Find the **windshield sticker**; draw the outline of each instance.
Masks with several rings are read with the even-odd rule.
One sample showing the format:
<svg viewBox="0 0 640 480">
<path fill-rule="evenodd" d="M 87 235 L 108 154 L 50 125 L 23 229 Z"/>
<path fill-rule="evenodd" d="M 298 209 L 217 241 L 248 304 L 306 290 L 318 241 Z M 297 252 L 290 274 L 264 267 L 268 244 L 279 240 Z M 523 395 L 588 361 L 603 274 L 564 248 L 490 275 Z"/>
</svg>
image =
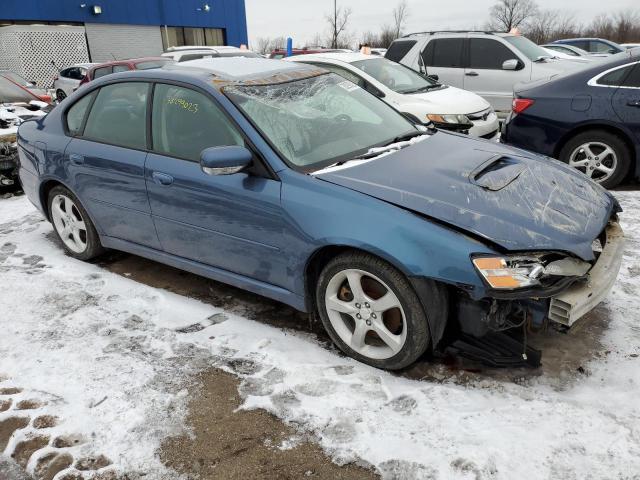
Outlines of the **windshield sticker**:
<svg viewBox="0 0 640 480">
<path fill-rule="evenodd" d="M 167 99 L 167 104 L 178 106 L 194 114 L 198 112 L 198 103 L 189 102 L 181 98 L 177 97 L 171 97 Z"/>
<path fill-rule="evenodd" d="M 337 84 L 339 86 L 349 92 L 356 90 L 360 88 L 359 86 L 349 81 L 345 80 Z"/>
</svg>

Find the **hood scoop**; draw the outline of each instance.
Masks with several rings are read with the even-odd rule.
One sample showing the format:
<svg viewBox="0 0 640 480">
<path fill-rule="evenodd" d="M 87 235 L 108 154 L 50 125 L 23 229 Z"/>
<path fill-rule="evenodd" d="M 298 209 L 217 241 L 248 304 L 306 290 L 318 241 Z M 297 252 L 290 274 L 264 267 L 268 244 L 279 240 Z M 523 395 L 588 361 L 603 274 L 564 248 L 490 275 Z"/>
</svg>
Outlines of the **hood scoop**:
<svg viewBox="0 0 640 480">
<path fill-rule="evenodd" d="M 498 191 L 504 188 L 519 177 L 527 169 L 526 165 L 515 158 L 502 156 L 494 156 L 486 162 L 481 165 L 469 175 L 470 181 L 474 184 L 491 191 Z"/>
</svg>

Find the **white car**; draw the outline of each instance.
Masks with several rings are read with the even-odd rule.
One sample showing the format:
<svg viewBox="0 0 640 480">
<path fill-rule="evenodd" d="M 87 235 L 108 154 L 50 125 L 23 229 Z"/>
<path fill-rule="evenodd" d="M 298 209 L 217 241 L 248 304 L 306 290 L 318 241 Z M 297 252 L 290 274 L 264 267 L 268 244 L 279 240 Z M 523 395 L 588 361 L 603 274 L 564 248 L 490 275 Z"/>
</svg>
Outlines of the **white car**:
<svg viewBox="0 0 640 480">
<path fill-rule="evenodd" d="M 205 58 L 234 57 L 239 57 L 260 58 L 260 55 L 249 50 L 231 46 L 182 46 L 178 47 L 171 47 L 160 56 L 171 58 L 177 62 L 181 62 Z"/>
<path fill-rule="evenodd" d="M 631 49 L 638 48 L 640 47 L 640 43 L 621 43 L 623 44 L 619 44 L 624 47 L 628 50 Z"/>
<path fill-rule="evenodd" d="M 303 55 L 288 58 L 284 61 L 300 62 L 322 67 L 339 75 L 360 86 L 411 118 L 417 123 L 431 123 L 440 128 L 459 131 L 468 131 L 469 135 L 490 139 L 498 138 L 499 124 L 498 119 L 489 103 L 478 95 L 467 91 L 441 84 L 433 79 L 424 76 L 405 66 L 375 55 L 367 55 L 359 53 L 341 53 L 337 52 Z"/>
<path fill-rule="evenodd" d="M 551 78 L 561 73 L 576 71 L 590 65 L 554 59 L 549 53 L 523 36 L 504 33 L 469 31 L 435 31 L 411 34 L 394 41 L 387 51 L 386 58 L 406 65 L 415 70 L 438 76 L 440 80 L 450 85 L 474 92 L 486 99 L 500 116 L 505 117 L 511 112 L 514 86 L 520 83 Z"/>
<path fill-rule="evenodd" d="M 54 80 L 53 85 L 56 100 L 60 102 L 73 93 L 79 86 L 81 81 L 86 74 L 89 68 L 98 64 L 96 63 L 83 63 L 72 65 L 61 70 Z"/>
<path fill-rule="evenodd" d="M 582 63 L 590 63 L 594 61 L 594 59 L 587 56 L 574 56 L 570 54 L 565 53 L 561 51 L 549 48 L 545 46 L 541 46 L 552 58 L 556 59 L 567 60 Z"/>
</svg>

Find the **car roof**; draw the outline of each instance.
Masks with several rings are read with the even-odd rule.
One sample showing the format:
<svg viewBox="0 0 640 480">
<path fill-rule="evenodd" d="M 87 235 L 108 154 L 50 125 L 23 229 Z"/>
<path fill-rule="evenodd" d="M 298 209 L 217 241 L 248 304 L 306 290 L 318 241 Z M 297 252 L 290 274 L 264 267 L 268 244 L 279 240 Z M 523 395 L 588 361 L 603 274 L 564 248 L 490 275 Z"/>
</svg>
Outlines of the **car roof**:
<svg viewBox="0 0 640 480">
<path fill-rule="evenodd" d="M 197 46 L 193 45 L 191 46 L 174 46 L 167 48 L 167 52 L 173 52 L 195 50 L 205 50 L 224 51 L 237 50 L 241 50 L 240 48 L 233 46 Z"/>
<path fill-rule="evenodd" d="M 429 31 L 409 33 L 398 39 L 394 40 L 394 42 L 409 39 L 413 37 L 419 37 L 430 36 L 439 34 L 452 35 L 463 35 L 472 34 L 504 37 L 515 36 L 517 35 L 513 34 L 504 32 L 490 31 L 474 30 L 437 30 L 435 31 Z"/>
<path fill-rule="evenodd" d="M 249 84 L 266 83 L 279 83 L 326 73 L 326 71 L 305 64 L 262 58 L 232 57 L 224 57 L 222 58 L 206 58 L 188 61 L 169 65 L 155 72 L 161 71 L 165 72 L 178 71 L 187 73 L 191 71 L 193 75 L 200 76 L 207 74 L 217 77 L 216 84 L 229 83 L 245 83 Z"/>
<path fill-rule="evenodd" d="M 357 52 L 328 52 L 324 53 L 318 53 L 310 54 L 294 57 L 290 57 L 290 61 L 303 62 L 307 60 L 322 60 L 324 59 L 341 61 L 347 63 L 352 63 L 357 61 L 374 59 L 378 60 L 384 58 L 376 55 L 368 55 Z"/>
</svg>

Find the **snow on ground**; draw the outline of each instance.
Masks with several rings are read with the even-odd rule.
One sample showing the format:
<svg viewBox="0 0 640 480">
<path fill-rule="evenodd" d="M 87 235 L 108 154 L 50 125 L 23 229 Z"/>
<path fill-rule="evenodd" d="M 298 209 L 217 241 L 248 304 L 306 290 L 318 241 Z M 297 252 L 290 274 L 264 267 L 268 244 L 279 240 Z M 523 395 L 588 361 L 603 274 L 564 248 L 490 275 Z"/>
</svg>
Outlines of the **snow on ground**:
<svg viewBox="0 0 640 480">
<path fill-rule="evenodd" d="M 263 408 L 313 434 L 338 463 L 354 460 L 373 465 L 385 478 L 498 479 L 528 478 L 599 479 L 638 479 L 640 469 L 640 291 L 640 192 L 616 192 L 627 213 L 622 217 L 628 243 L 619 279 L 606 304 L 611 322 L 601 342 L 611 353 L 585 364 L 590 375 L 580 375 L 563 387 L 541 376 L 519 384 L 489 378 L 465 383 L 449 378 L 439 381 L 414 381 L 370 368 L 323 348 L 311 335 L 282 330 L 220 311 L 208 305 L 143 285 L 65 256 L 52 238 L 51 229 L 23 196 L 0 203 L 0 375 L 7 378 L 0 387 L 15 386 L 24 389 L 19 398 L 37 397 L 48 403 L 37 412 L 49 412 L 62 418 L 54 433 L 84 434 L 88 443 L 70 449 L 75 457 L 102 453 L 123 471 L 149 471 L 147 478 L 172 478 L 154 454 L 162 438 L 180 428 L 185 406 L 185 386 L 190 374 L 208 366 L 219 366 L 234 371 L 242 377 L 241 393 L 246 396 L 245 408 Z M 16 411 L 0 412 L 0 422 Z M 10 443 L 4 453 L 11 452 L 19 438 Z"/>
</svg>

